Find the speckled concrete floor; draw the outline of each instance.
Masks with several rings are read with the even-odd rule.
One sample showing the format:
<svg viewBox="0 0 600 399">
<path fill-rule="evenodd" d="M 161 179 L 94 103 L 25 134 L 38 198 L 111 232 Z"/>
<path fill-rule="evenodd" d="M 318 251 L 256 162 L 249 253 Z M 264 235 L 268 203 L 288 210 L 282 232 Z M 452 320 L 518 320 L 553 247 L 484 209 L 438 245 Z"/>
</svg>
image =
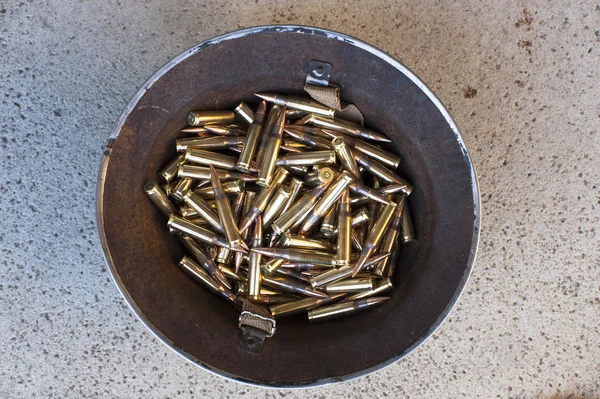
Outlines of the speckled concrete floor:
<svg viewBox="0 0 600 399">
<path fill-rule="evenodd" d="M 596 1 L 479 1 L 447 2 L 272 1 L 258 0 L 232 6 L 221 0 L 202 3 L 187 1 L 0 1 L 0 261 L 0 398 L 62 398 L 321 397 L 519 397 L 569 398 L 600 397 L 600 248 L 597 234 L 600 212 L 600 7 Z M 107 274 L 97 237 L 94 219 L 95 180 L 103 144 L 117 117 L 139 85 L 167 60 L 199 41 L 237 28 L 270 23 L 306 24 L 342 31 L 370 42 L 400 59 L 429 84 L 453 113 L 478 169 L 483 201 L 483 225 L 479 255 L 473 275 L 460 302 L 442 328 L 427 343 L 399 363 L 373 375 L 344 384 L 302 391 L 264 390 L 228 382 L 189 365 L 147 333 L 123 301 Z"/>
</svg>

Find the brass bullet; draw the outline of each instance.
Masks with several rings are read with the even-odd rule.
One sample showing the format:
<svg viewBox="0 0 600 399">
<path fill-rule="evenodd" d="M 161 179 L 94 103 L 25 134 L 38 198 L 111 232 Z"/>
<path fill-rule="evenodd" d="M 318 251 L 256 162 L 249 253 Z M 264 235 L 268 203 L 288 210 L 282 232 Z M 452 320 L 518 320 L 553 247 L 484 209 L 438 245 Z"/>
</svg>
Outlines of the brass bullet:
<svg viewBox="0 0 600 399">
<path fill-rule="evenodd" d="M 360 292 L 348 297 L 349 301 L 370 297 L 380 296 L 382 294 L 390 291 L 394 288 L 394 284 L 390 278 L 381 279 L 376 282 L 374 287 L 372 290 Z"/>
<path fill-rule="evenodd" d="M 310 322 L 319 322 L 341 317 L 374 307 L 388 300 L 390 297 L 371 297 L 348 302 L 344 302 L 311 310 L 308 311 L 308 317 Z"/>
<path fill-rule="evenodd" d="M 342 193 L 354 179 L 350 173 L 344 170 L 340 175 L 331 185 L 316 205 L 311 214 L 305 221 L 300 230 L 300 234 L 305 234 L 311 230 L 323 217 L 340 197 Z"/>
<path fill-rule="evenodd" d="M 239 227 L 241 232 L 245 231 L 262 211 L 263 212 L 272 196 L 289 174 L 289 172 L 282 168 L 278 168 L 275 173 L 271 184 L 267 187 L 263 188 L 259 195 L 258 194 L 250 209 L 241 221 Z"/>
<path fill-rule="evenodd" d="M 245 186 L 241 180 L 235 180 L 222 183 L 221 186 L 223 190 L 224 195 L 237 195 L 244 190 Z M 215 198 L 215 189 L 211 186 L 203 187 L 199 189 L 194 190 L 195 194 L 205 199 L 210 199 Z M 215 174 L 217 173 L 215 169 Z"/>
<path fill-rule="evenodd" d="M 378 162 L 374 160 L 370 159 L 366 156 L 355 152 L 354 156 L 358 163 L 362 166 L 369 172 L 387 184 L 394 184 L 405 185 L 405 189 L 402 189 L 402 194 L 409 195 L 413 188 L 409 183 L 400 177 Z"/>
<path fill-rule="evenodd" d="M 254 114 L 252 110 L 245 102 L 241 102 L 233 111 L 249 124 L 253 122 L 254 118 Z"/>
<path fill-rule="evenodd" d="M 208 166 L 212 166 L 216 168 L 226 169 L 231 170 L 236 170 L 237 159 L 233 157 L 213 152 L 203 150 L 195 149 L 191 149 L 186 151 L 185 156 L 185 160 L 192 163 Z"/>
<path fill-rule="evenodd" d="M 156 182 L 151 181 L 144 184 L 144 190 L 149 198 L 154 204 L 162 213 L 168 217 L 172 214 L 176 214 L 176 210 L 175 206 L 171 203 L 162 188 L 157 185 Z"/>
<path fill-rule="evenodd" d="M 314 170 L 307 175 L 305 182 L 308 186 L 316 186 L 332 182 L 335 177 L 335 173 L 333 169 L 329 167 L 318 168 L 318 169 Z"/>
<path fill-rule="evenodd" d="M 271 258 L 270 260 L 266 262 L 261 265 L 262 270 L 267 274 L 271 274 L 273 273 L 285 263 L 285 259 L 281 258 Z"/>
<path fill-rule="evenodd" d="M 273 317 L 278 318 L 295 314 L 308 310 L 316 308 L 320 306 L 328 304 L 345 296 L 342 294 L 338 294 L 330 296 L 326 298 L 305 298 L 285 303 L 270 306 L 270 311 Z"/>
<path fill-rule="evenodd" d="M 228 246 L 228 244 L 224 238 L 211 231 L 196 225 L 183 218 L 173 215 L 171 215 L 167 226 L 175 231 L 187 234 L 196 239 L 206 243 L 221 246 Z"/>
<path fill-rule="evenodd" d="M 281 242 L 280 244 L 282 248 L 289 248 L 312 249 L 330 251 L 334 250 L 333 245 L 327 241 L 323 240 L 313 239 L 307 238 L 289 233 L 285 232 L 281 237 Z"/>
<path fill-rule="evenodd" d="M 324 293 L 317 291 L 309 285 L 304 284 L 292 278 L 286 277 L 262 275 L 262 283 L 269 287 L 277 289 L 283 292 L 289 292 L 306 296 L 317 298 L 327 298 L 328 296 Z"/>
<path fill-rule="evenodd" d="M 272 131 L 269 134 L 263 158 L 259 168 L 258 178 L 256 183 L 261 186 L 268 187 L 271 183 L 272 178 L 276 167 L 276 163 L 279 153 L 279 151 L 282 140 L 283 127 L 285 123 L 285 107 L 284 107 L 273 127 Z"/>
<path fill-rule="evenodd" d="M 320 164 L 321 165 L 330 165 L 336 163 L 336 156 L 334 151 L 310 151 L 308 152 L 295 153 L 287 154 L 277 159 L 276 164 L 278 166 L 303 166 Z"/>
<path fill-rule="evenodd" d="M 297 176 L 306 176 L 308 173 L 308 166 L 294 166 L 290 165 L 290 166 L 285 167 L 285 169 Z"/>
<path fill-rule="evenodd" d="M 227 126 L 219 125 L 208 125 L 204 127 L 206 132 L 216 135 L 221 136 L 245 136 L 246 132 L 239 126 L 235 125 L 225 125 Z"/>
<path fill-rule="evenodd" d="M 314 250 L 310 250 L 294 248 L 273 248 L 263 247 L 261 248 L 252 248 L 252 251 L 258 252 L 266 256 L 280 258 L 293 262 L 310 262 L 318 264 L 327 265 L 332 267 L 336 265 L 336 260 L 335 256 L 329 253 Z"/>
<path fill-rule="evenodd" d="M 321 224 L 320 231 L 326 238 L 332 238 L 335 231 L 337 227 L 338 215 L 338 203 L 335 203 L 331 208 L 327 214 L 325 215 Z"/>
<path fill-rule="evenodd" d="M 296 125 L 285 125 L 284 130 L 285 133 L 290 136 L 297 140 L 301 143 L 316 149 L 327 150 L 334 150 L 333 144 L 326 138 L 302 131 L 301 128 Z"/>
<path fill-rule="evenodd" d="M 261 282 L 261 268 L 262 254 L 253 250 L 249 255 L 248 282 L 248 298 L 252 300 L 260 298 Z M 260 247 L 263 239 L 262 234 L 262 217 L 259 215 L 254 226 L 254 231 L 252 236 L 251 247 L 256 248 Z"/>
<path fill-rule="evenodd" d="M 240 156 L 236 165 L 237 169 L 243 172 L 248 173 L 250 170 L 261 132 L 265 116 L 266 108 L 266 104 L 263 100 L 259 106 L 252 122 L 248 130 L 247 139 L 242 149 Z"/>
<path fill-rule="evenodd" d="M 215 200 L 221 224 L 229 243 L 229 249 L 238 252 L 248 252 L 248 247 L 245 243 L 238 229 L 236 221 L 228 199 L 227 198 L 222 185 L 213 166 L 211 164 L 211 183 L 214 190 Z"/>
<path fill-rule="evenodd" d="M 327 129 L 339 132 L 352 137 L 384 142 L 392 142 L 384 135 L 351 122 L 339 119 L 330 119 L 312 114 L 307 120 L 308 123 L 323 129 Z"/>
<path fill-rule="evenodd" d="M 350 264 L 351 250 L 351 221 L 352 217 L 350 207 L 349 191 L 347 188 L 342 194 L 339 205 L 338 218 L 339 233 L 337 239 L 337 266 L 347 266 Z"/>
<path fill-rule="evenodd" d="M 385 204 L 389 203 L 389 200 L 385 196 L 363 184 L 359 182 L 355 181 L 351 183 L 349 187 L 352 192 L 366 197 L 372 200 L 380 203 Z"/>
<path fill-rule="evenodd" d="M 352 150 L 343 137 L 336 137 L 331 142 L 343 168 L 349 172 L 356 180 L 361 180 L 361 174 L 359 170 L 355 159 L 354 159 Z"/>
<path fill-rule="evenodd" d="M 402 224 L 401 222 L 403 213 L 405 208 L 406 196 L 401 196 L 398 200 L 398 206 L 393 216 L 393 218 L 385 234 L 380 246 L 380 251 L 385 252 L 389 252 L 393 253 L 398 250 L 397 243 Z M 373 273 L 378 276 L 389 276 L 390 267 L 392 266 L 390 263 L 394 257 L 393 254 L 391 257 L 387 258 L 374 267 Z"/>
<path fill-rule="evenodd" d="M 218 267 L 221 272 L 229 279 L 236 281 L 240 281 L 244 282 L 247 281 L 247 278 L 237 273 L 233 270 L 227 266 L 223 264 L 219 264 Z M 238 255 L 238 252 L 234 253 Z"/>
<path fill-rule="evenodd" d="M 183 196 L 183 201 L 190 207 L 199 215 L 207 221 L 218 233 L 223 234 L 224 231 L 219 216 L 210 206 L 206 201 L 199 196 L 194 193 L 189 189 Z"/>
<path fill-rule="evenodd" d="M 178 237 L 184 246 L 192 256 L 204 269 L 209 275 L 230 289 L 232 288 L 229 282 L 224 274 L 217 266 L 204 252 L 198 243 L 190 237 L 184 234 L 177 234 Z"/>
<path fill-rule="evenodd" d="M 405 243 L 415 241 L 415 236 L 414 229 L 410 212 L 410 208 L 406 202 L 402 215 L 402 241 Z"/>
<path fill-rule="evenodd" d="M 276 192 L 271 199 L 269 203 L 266 207 L 262 215 L 262 219 L 263 227 L 268 227 L 276 216 L 278 215 L 283 207 L 287 202 L 291 195 L 290 186 L 287 184 L 282 184 Z"/>
<path fill-rule="evenodd" d="M 237 224 L 241 215 L 242 210 L 244 202 L 245 195 L 245 191 L 241 191 L 236 197 L 233 204 L 232 209 L 233 217 Z M 219 248 L 217 259 L 218 262 L 224 264 L 229 264 L 231 260 L 233 252 L 228 248 L 221 247 L 223 248 Z M 245 240 L 243 236 L 241 237 Z"/>
<path fill-rule="evenodd" d="M 193 184 L 193 179 L 189 178 L 181 178 L 178 182 L 170 196 L 177 201 L 179 203 L 183 201 L 183 195 L 190 189 L 192 184 Z"/>
<path fill-rule="evenodd" d="M 185 152 L 189 149 L 215 150 L 241 146 L 245 143 L 247 137 L 241 136 L 216 136 L 218 137 L 198 138 L 184 138 L 176 139 L 176 150 L 179 152 Z"/>
<path fill-rule="evenodd" d="M 159 174 L 165 182 L 170 182 L 177 176 L 178 166 L 185 162 L 185 154 L 179 154 L 172 160 L 171 160 Z"/>
<path fill-rule="evenodd" d="M 343 266 L 336 269 L 327 270 L 323 273 L 311 278 L 311 285 L 316 288 L 331 284 L 338 281 L 351 277 L 352 273 L 352 266 Z M 390 256 L 390 253 L 382 253 L 374 256 L 365 263 L 365 267 L 373 265 Z"/>
<path fill-rule="evenodd" d="M 281 210 L 279 214 L 281 215 L 285 213 L 296 201 L 300 192 L 303 187 L 304 183 L 303 181 L 296 178 L 292 178 L 290 184 L 289 183 L 290 189 L 290 196 Z"/>
<path fill-rule="evenodd" d="M 279 116 L 282 111 L 281 106 L 274 104 L 271 108 L 261 133 L 258 147 L 256 151 L 256 159 L 255 163 L 257 168 L 258 169 L 262 163 L 269 138 L 274 126 L 276 122 L 279 118 Z"/>
<path fill-rule="evenodd" d="M 296 222 L 309 212 L 315 205 L 318 199 L 325 191 L 329 185 L 329 183 L 324 184 L 316 187 L 302 197 L 284 213 L 279 216 L 272 224 L 271 227 L 276 234 L 281 235 L 286 231 Z"/>
<path fill-rule="evenodd" d="M 374 287 L 373 278 L 353 278 L 351 279 L 347 279 L 330 284 L 325 286 L 323 289 L 327 294 L 346 293 L 354 293 L 368 291 L 372 290 Z"/>
<path fill-rule="evenodd" d="M 188 124 L 191 126 L 202 126 L 210 124 L 220 124 L 220 125 L 233 123 L 234 119 L 234 113 L 230 111 L 190 111 L 188 115 Z"/>
<path fill-rule="evenodd" d="M 322 115 L 328 118 L 334 118 L 335 110 L 319 103 L 318 102 L 300 97 L 268 93 L 256 93 L 254 94 L 262 99 L 284 107 L 311 113 Z"/>
<path fill-rule="evenodd" d="M 181 128 L 181 133 L 193 133 L 197 135 L 199 137 L 208 137 L 210 136 L 206 130 L 204 126 L 188 126 L 182 129 Z"/>
<path fill-rule="evenodd" d="M 332 138 L 343 138 L 346 143 L 355 151 L 357 151 L 395 170 L 399 166 L 401 159 L 398 155 L 384 150 L 378 147 L 368 143 L 362 140 L 349 137 L 341 133 L 330 130 L 324 129 L 321 132 Z"/>
<path fill-rule="evenodd" d="M 182 177 L 191 177 L 191 178 L 204 181 L 208 184 L 210 184 L 210 168 L 196 165 L 180 165 L 177 172 L 177 176 Z M 248 174 L 241 173 L 237 171 L 218 169 L 216 169 L 217 175 L 222 182 L 234 180 L 240 180 L 244 182 L 251 182 L 256 181 L 256 177 Z"/>
<path fill-rule="evenodd" d="M 246 191 L 244 202 L 240 219 L 249 212 L 256 197 L 256 192 L 250 191 Z M 239 271 L 244 259 L 244 254 L 236 251 L 235 256 L 235 273 L 239 272 Z M 251 230 L 247 228 L 245 231 L 241 231 L 242 236 L 245 242 L 247 242 L 250 236 Z"/>
<path fill-rule="evenodd" d="M 231 302 L 236 302 L 236 296 L 232 291 L 221 283 L 215 280 L 195 262 L 191 258 L 184 256 L 179 263 L 179 265 L 182 269 L 196 280 L 213 292 Z"/>
<path fill-rule="evenodd" d="M 194 209 L 187 205 L 183 205 L 179 207 L 179 212 L 182 217 L 187 219 L 199 216 L 197 212 Z"/>
<path fill-rule="evenodd" d="M 372 229 L 369 233 L 359 257 L 354 266 L 353 273 L 353 277 L 364 267 L 365 263 L 377 248 L 397 208 L 397 204 L 391 201 L 389 205 L 385 205 Z"/>
<path fill-rule="evenodd" d="M 236 295 L 246 295 L 247 297 L 249 290 L 249 286 L 248 282 L 238 282 L 235 287 L 235 291 Z M 279 291 L 273 290 L 267 287 L 261 287 L 259 292 L 259 296 L 281 295 L 282 293 Z M 253 298 L 256 299 L 258 298 Z"/>
</svg>

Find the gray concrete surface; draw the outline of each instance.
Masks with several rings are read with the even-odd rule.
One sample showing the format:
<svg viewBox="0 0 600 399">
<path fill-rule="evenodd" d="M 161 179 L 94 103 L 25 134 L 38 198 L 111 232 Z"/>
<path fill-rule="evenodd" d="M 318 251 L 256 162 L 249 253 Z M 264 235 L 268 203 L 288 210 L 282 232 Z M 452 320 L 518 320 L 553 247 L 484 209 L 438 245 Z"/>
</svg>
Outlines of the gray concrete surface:
<svg viewBox="0 0 600 399">
<path fill-rule="evenodd" d="M 600 7 L 598 1 L 428 1 L 424 2 L 290 1 L 259 0 L 232 5 L 224 1 L 32 1 L 0 0 L 0 349 L 0 398 L 120 398 L 263 397 L 267 398 L 382 397 L 455 398 L 459 397 L 572 398 L 600 397 L 600 248 L 598 239 L 600 198 Z M 477 263 L 462 300 L 436 335 L 406 359 L 376 374 L 344 384 L 302 391 L 263 390 L 225 381 L 188 364 L 152 337 L 126 306 L 107 274 L 94 223 L 95 180 L 102 146 L 112 126 L 133 93 L 156 69 L 181 51 L 205 39 L 237 28 L 270 23 L 307 24 L 337 30 L 359 37 L 395 55 L 429 84 L 453 113 L 478 169 L 483 203 L 483 229 Z"/>
</svg>

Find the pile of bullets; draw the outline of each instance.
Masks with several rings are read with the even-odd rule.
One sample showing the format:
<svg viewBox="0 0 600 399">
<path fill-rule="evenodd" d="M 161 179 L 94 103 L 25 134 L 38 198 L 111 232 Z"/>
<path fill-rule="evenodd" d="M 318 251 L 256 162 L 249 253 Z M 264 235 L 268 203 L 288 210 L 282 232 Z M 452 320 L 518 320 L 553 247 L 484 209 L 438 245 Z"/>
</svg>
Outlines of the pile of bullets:
<svg viewBox="0 0 600 399">
<path fill-rule="evenodd" d="M 274 318 L 307 311 L 310 322 L 323 321 L 373 307 L 389 299 L 383 294 L 393 289 L 392 279 L 398 258 L 398 241 L 408 242 L 415 239 L 406 198 L 414 187 L 395 173 L 401 157 L 381 148 L 378 144 L 390 142 L 384 135 L 354 123 L 335 118 L 334 110 L 312 100 L 270 93 L 258 93 L 262 100 L 255 112 L 243 102 L 233 111 L 193 111 L 189 113 L 187 126 L 181 132 L 194 137 L 177 138 L 175 143 L 178 154 L 159 174 L 164 183 L 147 182 L 144 190 L 157 207 L 168 217 L 168 229 L 178 236 L 189 255 L 180 260 L 179 266 L 207 288 L 239 307 L 245 300 L 267 307 Z"/>
</svg>

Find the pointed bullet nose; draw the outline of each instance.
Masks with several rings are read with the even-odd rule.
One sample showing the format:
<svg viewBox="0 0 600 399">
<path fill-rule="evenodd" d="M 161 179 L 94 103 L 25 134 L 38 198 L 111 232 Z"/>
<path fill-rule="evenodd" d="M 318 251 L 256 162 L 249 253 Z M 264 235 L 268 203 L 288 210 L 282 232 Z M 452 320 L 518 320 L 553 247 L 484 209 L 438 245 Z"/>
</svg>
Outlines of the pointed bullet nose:
<svg viewBox="0 0 600 399">
<path fill-rule="evenodd" d="M 385 302 L 391 298 L 389 297 L 372 297 L 366 299 L 368 306 L 374 306 L 382 303 Z"/>
<path fill-rule="evenodd" d="M 252 220 L 250 218 L 244 217 L 242 221 L 240 223 L 239 229 L 240 233 L 244 233 L 250 226 L 252 224 Z"/>
<path fill-rule="evenodd" d="M 265 101 L 274 102 L 276 98 L 276 95 L 271 93 L 256 93 L 254 94 Z"/>
<path fill-rule="evenodd" d="M 382 134 L 375 132 L 370 132 L 369 135 L 369 139 L 376 141 L 385 142 L 390 142 L 392 141 Z"/>
<path fill-rule="evenodd" d="M 309 287 L 304 290 L 305 294 L 306 294 L 315 298 L 326 299 L 330 298 L 328 297 L 330 296 L 325 293 L 318 291 L 311 287 Z"/>
</svg>

